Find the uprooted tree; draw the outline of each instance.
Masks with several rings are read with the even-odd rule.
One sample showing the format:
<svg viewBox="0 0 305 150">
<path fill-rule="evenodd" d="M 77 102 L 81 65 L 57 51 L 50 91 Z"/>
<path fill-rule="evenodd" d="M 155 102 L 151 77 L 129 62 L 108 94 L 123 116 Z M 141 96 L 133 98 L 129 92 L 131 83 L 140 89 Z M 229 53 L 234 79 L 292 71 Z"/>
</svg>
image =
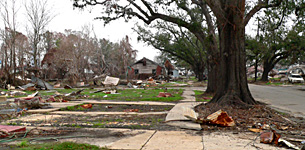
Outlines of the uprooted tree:
<svg viewBox="0 0 305 150">
<path fill-rule="evenodd" d="M 99 5 L 103 7 L 104 16 L 97 18 L 102 19 L 107 23 L 122 17 L 128 20 L 132 18 L 136 18 L 141 20 L 148 24 L 158 19 L 170 22 L 186 28 L 196 36 L 201 41 L 207 40 L 207 35 L 203 32 L 201 23 L 195 20 L 195 12 L 202 11 L 198 14 L 204 14 L 209 31 L 209 35 L 212 43 L 207 49 L 209 49 L 208 54 L 209 61 L 215 59 L 215 64 L 219 64 L 219 69 L 212 68 L 215 72 L 214 77 L 217 72 L 218 81 L 208 80 L 214 84 L 217 84 L 216 94 L 211 101 L 211 103 L 240 105 L 250 104 L 250 105 L 258 103 L 253 98 L 250 92 L 247 84 L 246 69 L 245 38 L 245 27 L 253 16 L 260 10 L 264 8 L 269 8 L 281 6 L 282 0 L 259 0 L 255 2 L 249 2 L 249 7 L 254 6 L 248 11 L 246 11 L 246 0 L 194 0 L 190 1 L 186 0 L 178 1 L 169 1 L 165 0 L 161 1 L 149 1 L 143 0 L 139 1 L 129 0 L 122 1 L 96 0 L 74 0 L 74 6 L 82 8 L 89 6 Z M 213 28 L 216 24 L 219 38 L 219 45 L 215 47 L 215 31 Z M 165 14 L 165 12 L 172 11 L 173 6 L 178 15 L 174 16 L 170 14 Z M 178 18 L 181 13 L 188 16 L 186 19 Z M 211 14 L 215 17 L 217 23 L 214 23 Z M 208 72 L 210 77 L 212 72 Z"/>
</svg>

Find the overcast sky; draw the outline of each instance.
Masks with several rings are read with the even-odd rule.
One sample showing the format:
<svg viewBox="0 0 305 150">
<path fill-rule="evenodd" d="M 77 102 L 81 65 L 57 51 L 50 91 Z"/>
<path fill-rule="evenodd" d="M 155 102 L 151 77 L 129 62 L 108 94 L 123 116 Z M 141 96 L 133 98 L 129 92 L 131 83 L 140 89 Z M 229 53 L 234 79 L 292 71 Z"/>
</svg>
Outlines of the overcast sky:
<svg viewBox="0 0 305 150">
<path fill-rule="evenodd" d="M 53 12 L 56 16 L 50 23 L 47 28 L 47 30 L 59 32 L 64 32 L 65 29 L 71 29 L 76 31 L 80 31 L 82 26 L 92 24 L 94 27 L 96 35 L 100 38 L 104 38 L 109 40 L 112 42 L 118 42 L 122 39 L 127 35 L 130 37 L 130 42 L 134 49 L 138 50 L 138 54 L 137 58 L 138 60 L 144 57 L 148 58 L 152 60 L 157 56 L 159 51 L 154 49 L 154 48 L 143 43 L 137 41 L 137 33 L 133 32 L 132 28 L 136 22 L 136 20 L 127 23 L 122 20 L 113 21 L 105 26 L 104 25 L 103 21 L 93 19 L 100 14 L 100 10 L 95 7 L 91 10 L 87 9 L 81 10 L 74 8 L 73 9 L 72 0 L 48 0 L 49 6 L 53 8 Z M 19 6 L 20 8 L 18 13 L 17 20 L 21 22 L 17 30 L 23 32 L 25 31 L 25 24 L 23 24 L 25 20 L 25 12 L 23 7 Z M 253 29 L 257 27 L 252 25 L 254 20 L 253 18 L 245 30 L 248 32 L 255 33 Z M 28 0 L 18 0 L 25 2 Z M 22 5 L 21 2 L 17 4 Z"/>
<path fill-rule="evenodd" d="M 62 32 L 66 29 L 81 30 L 82 25 L 90 24 L 94 25 L 94 27 L 96 34 L 99 38 L 104 38 L 109 40 L 113 42 L 118 42 L 127 35 L 130 37 L 130 42 L 134 49 L 138 50 L 138 54 L 137 59 L 141 59 L 143 57 L 149 58 L 149 59 L 153 60 L 155 55 L 157 55 L 158 51 L 151 47 L 147 46 L 143 43 L 137 41 L 137 34 L 130 29 L 133 27 L 136 22 L 131 22 L 127 23 L 122 20 L 114 21 L 108 25 L 104 26 L 103 22 L 99 20 L 94 20 L 95 16 L 96 18 L 100 12 L 98 9 L 93 9 L 91 13 L 86 9 L 82 11 L 75 9 L 73 11 L 72 0 L 50 0 L 47 2 L 53 5 L 54 11 L 57 15 L 48 26 L 48 30 Z"/>
</svg>

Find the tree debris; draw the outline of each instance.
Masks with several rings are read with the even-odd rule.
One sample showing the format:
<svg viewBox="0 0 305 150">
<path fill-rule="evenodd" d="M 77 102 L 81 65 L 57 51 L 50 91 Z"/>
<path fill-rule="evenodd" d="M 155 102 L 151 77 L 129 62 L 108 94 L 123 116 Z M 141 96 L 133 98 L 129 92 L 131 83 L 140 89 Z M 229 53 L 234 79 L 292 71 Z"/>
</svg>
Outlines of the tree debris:
<svg viewBox="0 0 305 150">
<path fill-rule="evenodd" d="M 92 104 L 84 104 L 79 106 L 81 106 L 81 107 L 85 109 L 89 109 L 92 108 Z"/>
<path fill-rule="evenodd" d="M 209 124 L 214 124 L 226 127 L 230 127 L 235 126 L 235 122 L 234 121 L 225 111 L 221 110 L 218 111 L 208 116 L 207 119 L 211 121 L 210 122 Z"/>
<path fill-rule="evenodd" d="M 73 89 L 72 86 L 68 85 L 66 85 L 65 84 L 64 89 Z"/>
<path fill-rule="evenodd" d="M 290 148 L 297 150 L 302 150 L 300 148 L 289 142 L 281 138 L 277 140 L 279 141 L 278 142 L 283 144 Z"/>
<path fill-rule="evenodd" d="M 15 102 L 19 108 L 24 109 L 22 108 L 32 109 L 36 109 L 41 108 L 45 106 L 49 106 L 50 104 L 44 102 L 41 98 L 42 97 L 24 97 L 22 98 L 17 98 L 14 100 L 14 104 Z"/>
</svg>

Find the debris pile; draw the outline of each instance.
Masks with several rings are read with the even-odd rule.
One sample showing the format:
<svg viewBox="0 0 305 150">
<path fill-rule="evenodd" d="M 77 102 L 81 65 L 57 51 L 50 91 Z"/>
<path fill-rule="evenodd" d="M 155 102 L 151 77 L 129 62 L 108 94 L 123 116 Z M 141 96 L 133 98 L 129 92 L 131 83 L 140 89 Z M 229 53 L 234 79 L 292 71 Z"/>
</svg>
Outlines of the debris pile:
<svg viewBox="0 0 305 150">
<path fill-rule="evenodd" d="M 194 116 L 192 120 L 202 124 L 201 126 L 203 130 L 211 131 L 215 130 L 219 131 L 220 130 L 224 131 L 228 130 L 232 130 L 237 132 L 244 131 L 250 131 L 259 134 L 261 144 L 262 143 L 269 144 L 273 144 L 279 146 L 287 147 L 291 149 L 299 149 L 305 144 L 301 144 L 302 141 L 305 141 L 305 120 L 302 118 L 296 118 L 287 114 L 282 114 L 266 106 L 262 105 L 257 105 L 243 108 L 239 107 L 225 106 L 220 106 L 216 104 L 211 104 L 207 105 L 200 105 L 200 107 L 196 106 L 195 109 L 199 116 L 194 120 Z M 185 116 L 189 118 L 191 116 Z M 230 116 L 229 118 L 228 113 Z M 228 127 L 230 128 L 223 128 Z"/>
<path fill-rule="evenodd" d="M 45 102 L 46 101 L 41 98 L 42 97 L 34 96 L 36 97 L 32 96 L 28 96 L 30 97 L 26 97 L 16 98 L 14 101 L 14 103 L 17 104 L 18 108 L 25 109 L 25 108 L 28 109 L 36 109 L 48 107 L 50 106 L 50 104 Z"/>
<path fill-rule="evenodd" d="M 1 90 L 0 94 L 3 98 L 5 96 L 6 97 L 21 96 L 26 95 L 26 92 L 16 90 L 12 90 L 10 91 L 4 91 L 6 92 L 2 91 Z"/>
<path fill-rule="evenodd" d="M 4 144 L 9 143 L 13 141 L 19 141 L 25 139 L 30 142 L 36 141 L 47 140 L 56 140 L 66 138 L 71 138 L 71 136 L 61 136 L 68 133 L 76 132 L 75 131 L 75 129 L 46 129 L 48 130 L 36 128 L 28 129 L 27 131 L 26 127 L 20 126 L 0 125 L 0 144 Z M 81 135 L 79 136 L 74 136 L 75 138 L 80 137 L 90 137 Z"/>
<path fill-rule="evenodd" d="M 129 80 L 129 82 L 127 82 L 127 87 L 130 88 L 136 88 L 134 89 L 140 88 L 144 88 L 155 87 L 159 85 L 165 84 L 167 82 L 163 80 L 156 80 L 151 77 L 150 77 L 146 80 Z"/>
<path fill-rule="evenodd" d="M 0 102 L 0 120 L 5 119 L 13 118 L 14 117 L 18 117 L 28 110 L 27 108 L 19 108 L 17 104 L 13 103 L 8 102 L 10 101 L 6 101 L 4 102 Z"/>
<path fill-rule="evenodd" d="M 235 126 L 235 123 L 233 119 L 224 111 L 220 109 L 220 110 L 217 111 L 211 114 L 205 118 L 200 118 L 196 116 L 198 115 L 193 115 L 191 116 L 185 115 L 186 118 L 188 118 L 197 123 L 199 123 L 203 125 L 214 125 L 224 127 L 231 127 Z M 191 114 L 195 114 L 195 111 L 194 113 Z"/>
<path fill-rule="evenodd" d="M 19 132 L 25 133 L 26 129 L 26 127 L 16 126 L 0 125 L 0 138 L 4 138 L 10 136 L 14 134 L 15 135 L 17 133 L 21 133 Z"/>
</svg>

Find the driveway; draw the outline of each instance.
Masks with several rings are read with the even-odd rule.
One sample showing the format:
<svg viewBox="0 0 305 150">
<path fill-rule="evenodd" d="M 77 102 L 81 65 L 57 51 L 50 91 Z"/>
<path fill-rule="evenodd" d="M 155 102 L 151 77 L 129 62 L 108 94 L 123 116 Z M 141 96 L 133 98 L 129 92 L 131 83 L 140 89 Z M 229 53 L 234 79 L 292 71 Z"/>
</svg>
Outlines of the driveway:
<svg viewBox="0 0 305 150">
<path fill-rule="evenodd" d="M 305 117 L 305 86 L 265 86 L 252 84 L 248 84 L 253 97 L 257 100 L 264 102 L 271 105 L 276 108 L 279 108 L 280 110 L 289 111 L 294 115 L 297 116 Z"/>
</svg>

